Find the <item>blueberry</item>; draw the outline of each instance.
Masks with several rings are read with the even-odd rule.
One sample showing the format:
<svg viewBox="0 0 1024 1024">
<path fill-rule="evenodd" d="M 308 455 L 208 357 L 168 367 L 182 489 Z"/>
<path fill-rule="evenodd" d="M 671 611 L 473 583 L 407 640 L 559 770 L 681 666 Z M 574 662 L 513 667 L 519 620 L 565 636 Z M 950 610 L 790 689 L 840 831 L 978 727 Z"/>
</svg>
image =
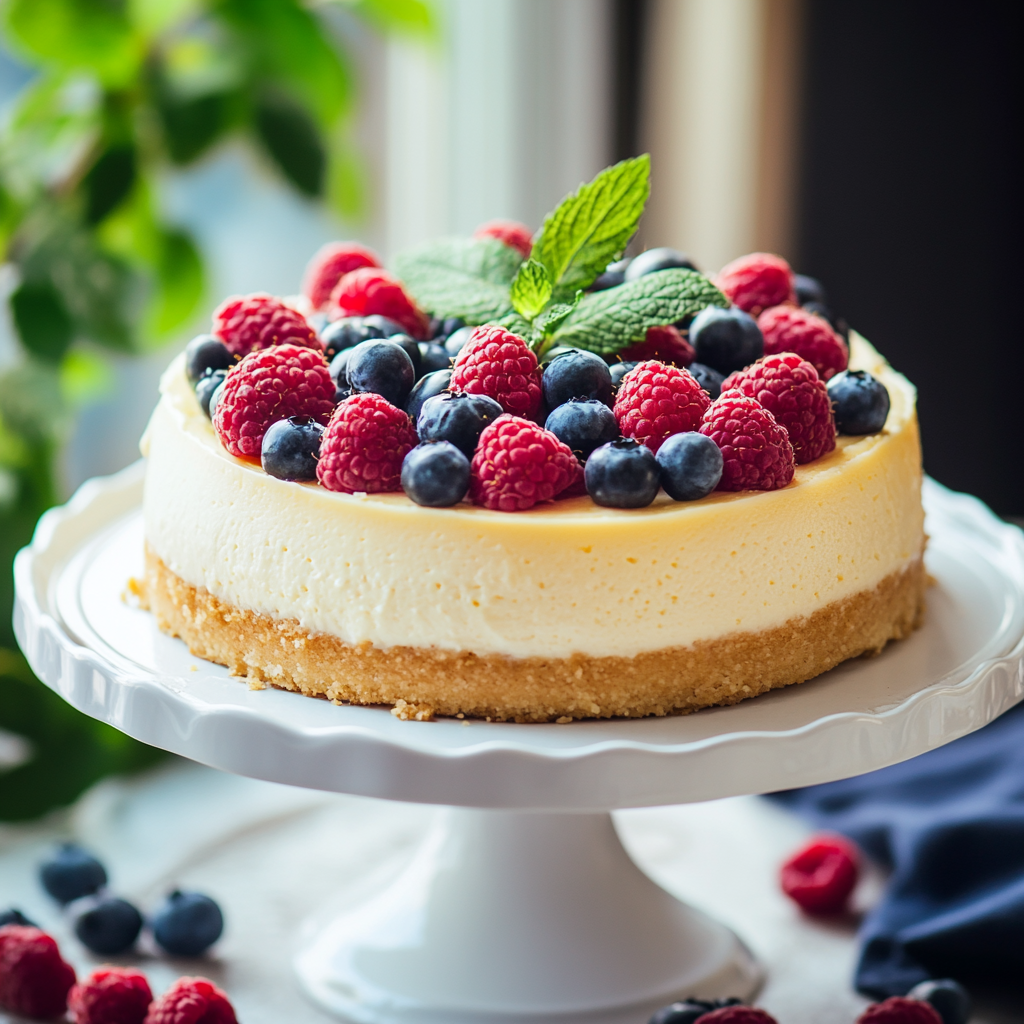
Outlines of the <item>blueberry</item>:
<svg viewBox="0 0 1024 1024">
<path fill-rule="evenodd" d="M 415 425 L 421 409 L 426 400 L 447 390 L 451 380 L 452 372 L 451 368 L 428 373 L 419 380 L 411 391 L 405 407 Z"/>
<path fill-rule="evenodd" d="M 448 441 L 429 441 L 420 444 L 409 451 L 403 461 L 401 476 L 402 487 L 408 497 L 419 505 L 429 507 L 449 507 L 461 501 L 468 489 L 470 477 L 470 461 L 464 452 Z"/>
<path fill-rule="evenodd" d="M 689 331 L 689 340 L 696 352 L 696 361 L 708 366 L 724 375 L 740 370 L 762 357 L 764 353 L 763 337 L 755 319 L 747 313 L 736 307 L 725 309 L 709 305 L 694 318 Z"/>
<path fill-rule="evenodd" d="M 400 345 L 405 351 L 413 365 L 414 373 L 414 380 L 418 380 L 423 373 L 421 366 L 421 356 L 420 343 L 416 341 L 407 334 L 402 333 L 389 336 L 387 339 L 391 343 Z"/>
<path fill-rule="evenodd" d="M 468 326 L 459 329 L 452 333 L 446 340 L 444 344 L 447 352 L 452 358 L 456 357 L 467 342 L 472 334 L 473 328 Z"/>
<path fill-rule="evenodd" d="M 176 890 L 170 894 L 153 916 L 150 923 L 156 943 L 166 952 L 178 956 L 197 956 L 202 954 L 220 938 L 224 924 L 223 915 L 217 903 L 207 896 L 193 892 L 184 892 Z"/>
<path fill-rule="evenodd" d="M 133 946 L 142 928 L 143 920 L 139 911 L 130 903 L 120 898 L 106 897 L 92 903 L 74 919 L 74 933 L 86 948 L 95 953 L 106 956 L 123 953 Z"/>
<path fill-rule="evenodd" d="M 586 463 L 585 480 L 588 493 L 597 504 L 617 508 L 644 508 L 653 501 L 659 489 L 659 467 L 654 454 L 646 447 L 630 439 L 620 439 L 600 446 L 593 451 Z"/>
<path fill-rule="evenodd" d="M 334 405 L 337 405 L 352 395 L 352 389 L 346 386 L 347 387 L 336 387 L 335 393 L 333 399 Z"/>
<path fill-rule="evenodd" d="M 403 408 L 415 381 L 415 372 L 413 362 L 405 348 L 389 339 L 363 341 L 352 350 L 346 361 L 346 381 L 355 393 L 370 392 L 379 394 L 393 405 Z"/>
<path fill-rule="evenodd" d="M 721 393 L 721 386 L 725 378 L 723 374 L 702 363 L 694 362 L 687 369 L 702 388 L 710 397 L 712 401 L 717 400 Z"/>
<path fill-rule="evenodd" d="M 347 364 L 354 348 L 346 348 L 341 350 L 334 355 L 329 364 L 329 372 L 332 378 L 338 386 L 344 386 L 347 381 Z"/>
<path fill-rule="evenodd" d="M 262 443 L 261 462 L 264 471 L 281 480 L 311 480 L 316 478 L 317 459 L 324 427 L 310 417 L 296 416 L 273 423 L 265 432 Z"/>
<path fill-rule="evenodd" d="M 951 979 L 927 980 L 917 985 L 907 994 L 907 998 L 928 1002 L 938 1013 L 944 1024 L 968 1024 L 972 1011 L 972 1001 L 968 992 L 961 984 Z"/>
<path fill-rule="evenodd" d="M 546 405 L 552 410 L 572 398 L 593 398 L 609 404 L 612 399 L 612 381 L 609 368 L 603 359 L 594 353 L 581 350 L 571 350 L 553 360 L 545 369 L 542 376 L 542 388 Z"/>
<path fill-rule="evenodd" d="M 798 304 L 805 307 L 809 302 L 819 303 L 823 306 L 827 305 L 827 298 L 825 290 L 820 281 L 807 275 L 797 274 L 794 278 L 794 287 Z"/>
<path fill-rule="evenodd" d="M 442 344 L 434 342 L 419 343 L 420 359 L 419 372 L 421 376 L 440 370 L 448 369 L 451 365 L 451 357 Z"/>
<path fill-rule="evenodd" d="M 377 328 L 369 326 L 363 317 L 349 317 L 335 321 L 327 326 L 319 337 L 325 348 L 325 357 L 330 363 L 341 350 L 352 348 L 363 341 L 384 336 L 383 332 Z"/>
<path fill-rule="evenodd" d="M 427 335 L 429 339 L 435 340 L 439 339 L 443 340 L 443 325 L 444 321 L 432 315 L 429 318 Z"/>
<path fill-rule="evenodd" d="M 73 843 L 65 843 L 58 848 L 53 855 L 40 865 L 40 880 L 47 893 L 58 902 L 65 904 L 84 896 L 95 894 L 107 883 L 107 875 L 102 863 L 81 847 Z"/>
<path fill-rule="evenodd" d="M 0 927 L 11 924 L 32 927 L 37 927 L 34 922 L 24 916 L 20 910 L 11 906 L 10 908 L 0 911 Z"/>
<path fill-rule="evenodd" d="M 828 394 L 833 406 L 837 433 L 849 435 L 868 435 L 881 431 L 886 421 L 890 407 L 890 398 L 886 387 L 868 372 L 860 370 L 846 370 L 835 374 L 827 383 Z"/>
<path fill-rule="evenodd" d="M 632 260 L 627 258 L 608 265 L 604 272 L 591 284 L 589 291 L 600 291 L 620 286 L 624 283 L 626 271 Z"/>
<path fill-rule="evenodd" d="M 621 361 L 610 366 L 610 373 L 612 381 L 613 389 L 617 389 L 622 379 L 627 373 L 638 365 L 638 361 Z"/>
<path fill-rule="evenodd" d="M 701 1017 L 709 1013 L 712 1008 L 708 1001 L 688 999 L 681 1002 L 676 1002 L 657 1011 L 649 1020 L 649 1024 L 694 1024 Z"/>
<path fill-rule="evenodd" d="M 686 432 L 673 435 L 664 441 L 657 453 L 656 458 L 660 471 L 661 486 L 676 501 L 690 501 L 702 498 L 713 491 L 720 481 L 723 470 L 723 456 L 717 444 L 710 438 L 696 432 Z"/>
<path fill-rule="evenodd" d="M 441 337 L 447 338 L 460 329 L 466 327 L 466 323 L 464 319 L 460 317 L 449 317 L 444 320 L 441 329 Z"/>
<path fill-rule="evenodd" d="M 544 368 L 554 360 L 567 353 L 581 351 L 571 346 L 557 345 L 547 350 L 539 359 L 539 364 Z"/>
<path fill-rule="evenodd" d="M 235 363 L 235 359 L 222 341 L 208 334 L 196 336 L 185 348 L 185 363 L 187 377 L 194 387 L 209 371 L 228 369 Z"/>
<path fill-rule="evenodd" d="M 457 392 L 437 395 L 424 401 L 418 415 L 416 426 L 420 441 L 448 441 L 467 456 L 471 458 L 481 433 L 488 424 L 502 414 L 502 408 L 498 402 L 487 396 Z"/>
<path fill-rule="evenodd" d="M 633 259 L 625 271 L 625 281 L 630 282 L 651 273 L 674 268 L 681 268 L 696 271 L 697 268 L 687 255 L 677 250 L 665 246 L 647 250 Z"/>
<path fill-rule="evenodd" d="M 226 378 L 227 370 L 219 369 L 210 372 L 197 382 L 195 394 L 204 413 L 207 417 L 211 417 L 210 406 L 210 401 L 214 392 Z"/>
<path fill-rule="evenodd" d="M 555 408 L 548 416 L 544 426 L 572 449 L 584 463 L 596 447 L 619 438 L 620 433 L 618 424 L 612 411 L 606 404 L 596 399 L 571 399 Z"/>
<path fill-rule="evenodd" d="M 209 399 L 208 406 L 209 416 L 212 421 L 215 414 L 217 405 L 224 392 L 225 381 L 222 381 L 215 386 Z"/>
<path fill-rule="evenodd" d="M 405 334 L 405 330 L 400 324 L 393 320 L 381 315 L 370 315 L 364 318 L 364 323 L 366 327 L 380 332 L 379 337 L 389 338 L 398 334 Z"/>
</svg>

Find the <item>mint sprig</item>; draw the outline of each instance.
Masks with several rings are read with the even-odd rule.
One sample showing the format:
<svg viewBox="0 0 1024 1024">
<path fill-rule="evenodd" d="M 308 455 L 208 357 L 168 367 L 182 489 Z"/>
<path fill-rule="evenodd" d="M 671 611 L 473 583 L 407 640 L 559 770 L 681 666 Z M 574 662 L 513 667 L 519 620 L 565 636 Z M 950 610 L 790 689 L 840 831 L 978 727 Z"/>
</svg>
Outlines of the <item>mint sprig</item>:
<svg viewBox="0 0 1024 1024">
<path fill-rule="evenodd" d="M 511 285 L 510 297 L 513 308 L 526 320 L 531 321 L 538 317 L 550 300 L 553 292 L 553 282 L 547 270 L 543 264 L 531 258 L 521 265 Z"/>
</svg>

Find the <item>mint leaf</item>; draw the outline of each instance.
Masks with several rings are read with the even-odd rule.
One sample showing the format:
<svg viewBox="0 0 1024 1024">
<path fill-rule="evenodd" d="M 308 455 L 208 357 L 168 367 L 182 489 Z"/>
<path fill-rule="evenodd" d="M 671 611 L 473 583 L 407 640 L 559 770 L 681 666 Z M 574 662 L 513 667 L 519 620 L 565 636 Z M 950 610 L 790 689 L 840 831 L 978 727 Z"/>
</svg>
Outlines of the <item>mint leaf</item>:
<svg viewBox="0 0 1024 1024">
<path fill-rule="evenodd" d="M 511 301 L 515 310 L 527 320 L 534 320 L 550 300 L 553 289 L 553 283 L 544 265 L 531 258 L 521 265 L 516 276 L 511 285 Z"/>
<path fill-rule="evenodd" d="M 606 169 L 565 199 L 545 220 L 539 236 L 534 243 L 531 258 L 544 264 L 556 286 L 554 299 L 562 301 L 590 285 L 608 264 L 621 257 L 627 244 L 636 230 L 650 191 L 650 156 L 645 155 L 623 161 Z"/>
<path fill-rule="evenodd" d="M 491 321 L 506 330 L 526 340 L 531 337 L 531 324 L 517 313 L 512 311 L 503 316 Z"/>
<path fill-rule="evenodd" d="M 523 260 L 515 250 L 494 239 L 445 238 L 418 246 L 397 255 L 394 261 L 394 271 L 402 280 L 418 304 L 438 318 L 461 317 L 473 325 L 499 318 L 512 309 L 509 288 Z"/>
<path fill-rule="evenodd" d="M 555 303 L 533 321 L 533 328 L 538 336 L 552 335 L 570 315 L 574 312 L 582 297 L 583 292 L 578 292 L 573 303 Z"/>
<path fill-rule="evenodd" d="M 706 277 L 693 271 L 675 268 L 653 273 L 618 287 L 586 295 L 574 311 L 554 334 L 554 343 L 581 348 L 601 354 L 611 354 L 633 343 L 642 341 L 649 327 L 671 324 L 686 316 L 692 315 L 709 305 L 728 306 L 728 300 Z"/>
</svg>

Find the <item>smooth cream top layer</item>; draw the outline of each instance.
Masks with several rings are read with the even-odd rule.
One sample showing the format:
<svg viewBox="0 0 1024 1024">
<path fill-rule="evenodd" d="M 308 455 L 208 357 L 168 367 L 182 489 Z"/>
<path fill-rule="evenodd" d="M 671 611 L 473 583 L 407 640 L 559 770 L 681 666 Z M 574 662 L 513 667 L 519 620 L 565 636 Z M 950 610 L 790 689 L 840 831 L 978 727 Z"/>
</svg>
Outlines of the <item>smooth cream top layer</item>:
<svg viewBox="0 0 1024 1024">
<path fill-rule="evenodd" d="M 851 364 L 879 376 L 893 400 L 884 432 L 865 438 L 840 438 L 836 452 L 798 470 L 790 486 L 774 492 L 715 493 L 695 503 L 675 503 L 662 494 L 647 510 L 605 510 L 583 496 L 509 515 L 463 504 L 451 509 L 422 509 L 402 494 L 361 496 L 331 493 L 315 485 L 280 481 L 223 450 L 187 383 L 180 357 L 164 374 L 161 397 L 141 445 L 148 460 L 144 502 L 145 533 L 149 545 L 175 574 L 234 606 L 298 622 L 308 630 L 381 646 L 435 647 L 514 656 L 625 655 L 774 627 L 874 586 L 915 559 L 922 551 L 921 462 L 913 386 L 890 368 L 867 342 L 854 336 Z"/>
</svg>

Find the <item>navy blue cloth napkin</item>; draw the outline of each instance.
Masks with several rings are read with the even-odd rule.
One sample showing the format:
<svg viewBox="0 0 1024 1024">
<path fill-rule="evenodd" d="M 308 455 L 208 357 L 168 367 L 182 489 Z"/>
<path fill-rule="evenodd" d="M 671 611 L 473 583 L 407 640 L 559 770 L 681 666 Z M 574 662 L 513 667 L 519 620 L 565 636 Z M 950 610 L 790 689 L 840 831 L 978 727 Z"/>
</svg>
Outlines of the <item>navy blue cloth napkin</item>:
<svg viewBox="0 0 1024 1024">
<path fill-rule="evenodd" d="M 770 797 L 819 827 L 847 835 L 893 873 L 881 902 L 868 913 L 860 929 L 861 953 L 855 977 L 856 988 L 874 998 L 901 995 L 926 978 L 953 977 L 964 983 L 1024 989 L 1024 707 L 1022 703 L 979 731 L 909 761 L 851 779 L 775 794 Z"/>
</svg>

